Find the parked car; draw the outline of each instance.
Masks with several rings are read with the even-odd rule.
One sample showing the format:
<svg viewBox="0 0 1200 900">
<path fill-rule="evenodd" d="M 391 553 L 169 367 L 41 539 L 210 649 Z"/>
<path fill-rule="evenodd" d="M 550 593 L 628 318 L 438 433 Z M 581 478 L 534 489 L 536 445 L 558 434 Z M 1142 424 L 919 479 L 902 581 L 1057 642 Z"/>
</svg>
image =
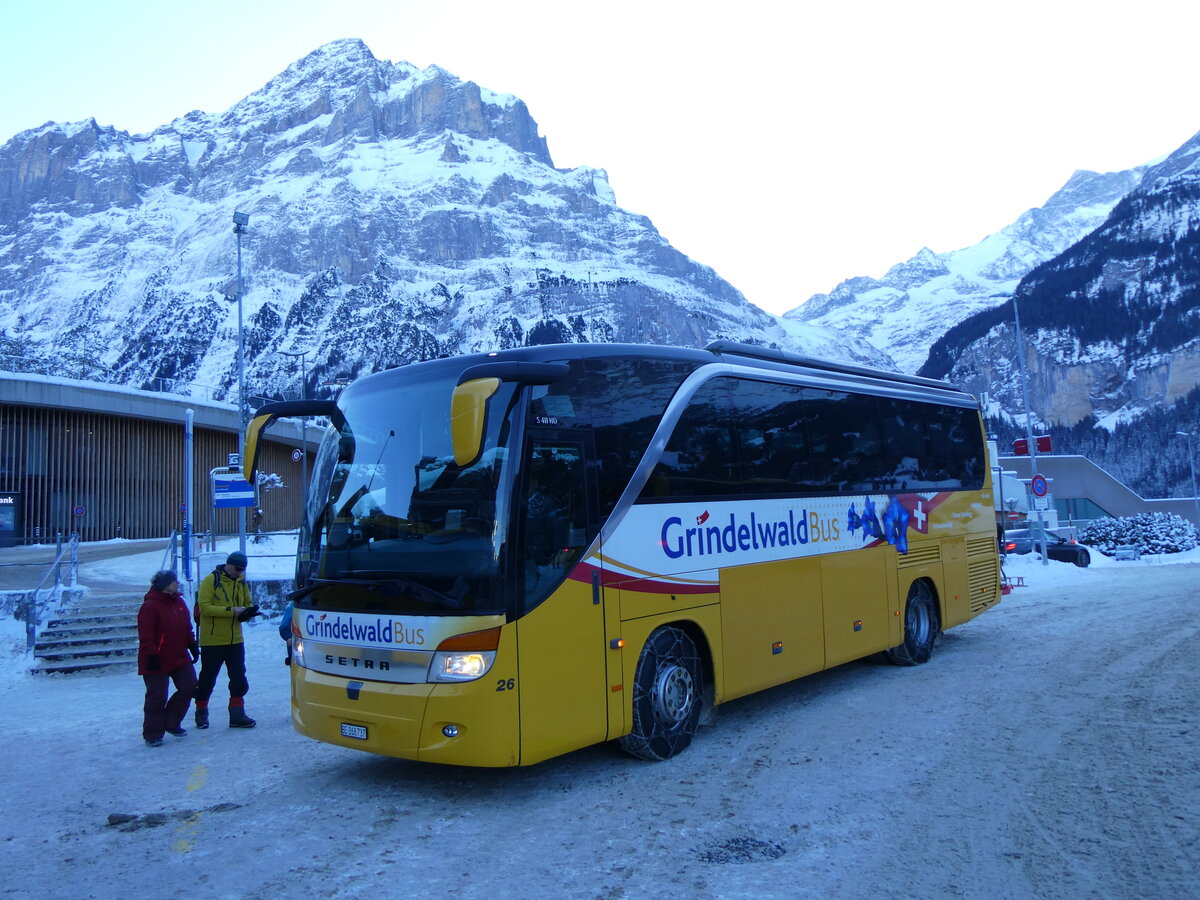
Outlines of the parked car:
<svg viewBox="0 0 1200 900">
<path fill-rule="evenodd" d="M 1047 530 L 1045 534 L 1046 551 L 1049 559 L 1070 562 L 1080 567 L 1087 567 L 1090 563 L 1090 553 L 1087 547 L 1072 540 L 1068 540 L 1057 534 Z M 1005 532 L 1001 550 L 1003 554 L 1026 554 L 1035 551 L 1035 543 L 1030 529 L 1013 529 Z"/>
</svg>

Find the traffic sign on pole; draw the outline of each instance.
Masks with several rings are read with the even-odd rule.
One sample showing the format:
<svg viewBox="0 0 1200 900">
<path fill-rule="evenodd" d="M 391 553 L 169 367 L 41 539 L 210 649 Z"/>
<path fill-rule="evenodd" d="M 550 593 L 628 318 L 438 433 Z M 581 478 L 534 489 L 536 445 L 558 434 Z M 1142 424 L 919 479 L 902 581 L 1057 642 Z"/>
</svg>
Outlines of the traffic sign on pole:
<svg viewBox="0 0 1200 900">
<path fill-rule="evenodd" d="M 1037 474 L 1032 477 L 1031 482 L 1031 490 L 1035 497 L 1044 498 L 1048 492 L 1048 485 L 1044 476 Z"/>
</svg>

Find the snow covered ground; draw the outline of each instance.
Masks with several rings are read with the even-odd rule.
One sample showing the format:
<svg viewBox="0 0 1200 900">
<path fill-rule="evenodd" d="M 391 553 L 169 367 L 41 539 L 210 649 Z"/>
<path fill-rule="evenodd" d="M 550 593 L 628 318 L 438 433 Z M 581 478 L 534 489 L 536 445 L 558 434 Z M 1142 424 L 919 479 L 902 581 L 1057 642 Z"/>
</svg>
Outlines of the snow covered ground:
<svg viewBox="0 0 1200 900">
<path fill-rule="evenodd" d="M 248 567 L 246 576 L 250 579 L 291 579 L 294 575 L 296 551 L 296 532 L 264 534 L 258 544 L 248 538 L 247 545 Z M 164 552 L 154 551 L 81 564 L 80 581 L 93 584 L 106 580 L 116 584 L 147 585 L 150 577 L 164 565 Z M 205 550 L 200 553 L 200 572 L 207 573 L 217 562 L 223 562 L 229 553 L 239 549 L 238 538 L 232 537 L 219 540 L 214 551 Z M 121 540 L 101 543 L 119 545 Z"/>
<path fill-rule="evenodd" d="M 283 643 L 270 622 L 248 628 L 249 710 L 259 727 L 244 732 L 216 725 L 150 750 L 140 741 L 141 680 L 135 674 L 29 676 L 19 622 L 0 623 L 1 894 L 35 898 L 389 896 L 673 898 L 816 897 L 1196 897 L 1200 871 L 1200 550 L 1174 556 L 1119 563 L 1096 556 L 1091 569 L 1014 558 L 1005 569 L 1026 579 L 999 607 L 945 635 L 929 664 L 907 670 L 860 661 L 725 705 L 684 755 L 664 763 L 642 763 L 602 745 L 522 770 L 451 769 L 377 757 L 301 739 L 290 727 Z M 107 577 L 143 581 L 162 558 L 105 562 Z"/>
</svg>

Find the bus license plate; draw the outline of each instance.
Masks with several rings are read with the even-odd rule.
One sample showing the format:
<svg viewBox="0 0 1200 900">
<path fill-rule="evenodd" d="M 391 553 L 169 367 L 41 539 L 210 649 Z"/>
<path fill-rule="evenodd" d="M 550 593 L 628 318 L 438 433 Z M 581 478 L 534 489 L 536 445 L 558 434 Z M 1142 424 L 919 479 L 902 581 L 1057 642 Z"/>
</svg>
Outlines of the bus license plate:
<svg viewBox="0 0 1200 900">
<path fill-rule="evenodd" d="M 354 725 L 346 723 L 341 723 L 340 728 L 340 732 L 342 736 L 359 740 L 367 740 L 367 728 L 363 726 Z"/>
</svg>

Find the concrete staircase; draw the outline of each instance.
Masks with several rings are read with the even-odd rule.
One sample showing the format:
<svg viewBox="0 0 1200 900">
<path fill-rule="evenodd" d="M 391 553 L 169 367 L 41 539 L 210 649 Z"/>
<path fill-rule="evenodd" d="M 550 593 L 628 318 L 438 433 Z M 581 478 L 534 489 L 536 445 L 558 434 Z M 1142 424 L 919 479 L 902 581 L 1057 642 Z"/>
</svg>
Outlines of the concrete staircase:
<svg viewBox="0 0 1200 900">
<path fill-rule="evenodd" d="M 89 670 L 128 671 L 136 666 L 138 649 L 137 615 L 142 599 L 121 595 L 99 596 L 92 595 L 69 609 L 53 615 L 38 636 L 33 655 L 39 661 L 30 671 L 36 674 L 68 673 Z"/>
</svg>

